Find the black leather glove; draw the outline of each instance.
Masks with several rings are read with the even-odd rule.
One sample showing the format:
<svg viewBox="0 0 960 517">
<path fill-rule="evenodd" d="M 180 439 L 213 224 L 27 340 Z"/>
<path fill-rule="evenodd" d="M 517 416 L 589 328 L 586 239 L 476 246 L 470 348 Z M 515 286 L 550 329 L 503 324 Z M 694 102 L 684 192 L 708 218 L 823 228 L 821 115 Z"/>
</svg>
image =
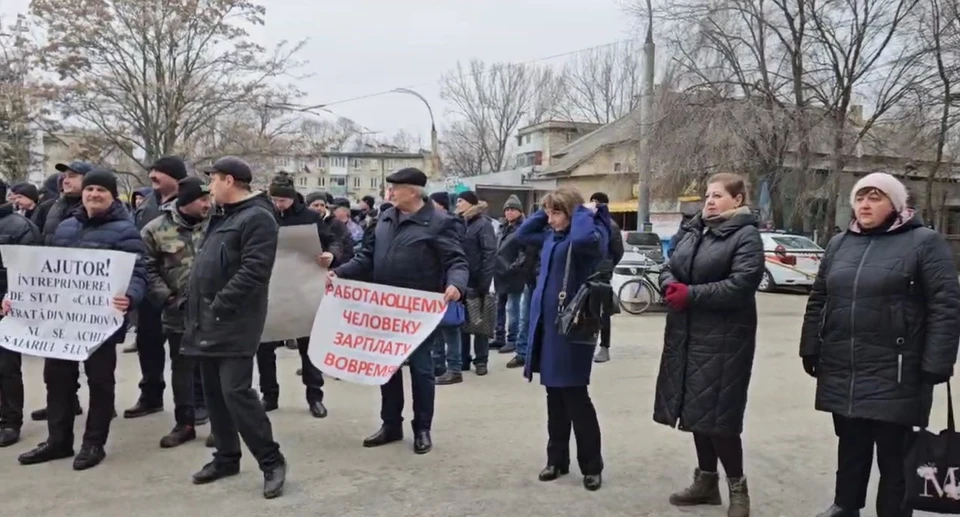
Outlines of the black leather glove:
<svg viewBox="0 0 960 517">
<path fill-rule="evenodd" d="M 948 382 L 950 378 L 950 374 L 942 374 L 923 371 L 922 370 L 921 375 L 922 380 L 925 384 L 934 385 L 940 384 Z"/>
<path fill-rule="evenodd" d="M 804 371 L 810 376 L 814 378 L 817 378 L 819 359 L 818 355 L 811 355 L 809 356 L 802 356 L 802 362 Z"/>
</svg>

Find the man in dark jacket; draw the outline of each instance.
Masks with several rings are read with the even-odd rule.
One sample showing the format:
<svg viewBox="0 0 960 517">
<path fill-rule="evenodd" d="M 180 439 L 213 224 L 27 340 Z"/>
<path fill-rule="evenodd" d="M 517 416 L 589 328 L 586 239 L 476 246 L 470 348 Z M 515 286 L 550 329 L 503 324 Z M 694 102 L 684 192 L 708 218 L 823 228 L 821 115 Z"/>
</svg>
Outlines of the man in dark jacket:
<svg viewBox="0 0 960 517">
<path fill-rule="evenodd" d="M 438 325 L 439 338 L 435 341 L 433 354 L 437 385 L 446 385 L 457 384 L 463 381 L 462 375 L 461 338 L 460 326 L 446 325 Z M 438 212 L 451 217 L 457 226 L 458 240 L 461 244 L 466 230 L 462 218 L 450 215 L 450 195 L 446 192 L 436 192 L 429 195 L 430 201 Z"/>
<path fill-rule="evenodd" d="M 202 398 L 202 391 L 195 386 L 196 363 L 194 359 L 179 353 L 184 331 L 184 312 L 190 271 L 199 242 L 202 238 L 210 205 L 208 188 L 198 178 L 189 177 L 179 181 L 178 196 L 174 201 L 165 205 L 161 210 L 161 215 L 148 223 L 141 232 L 145 248 L 144 258 L 149 288 L 148 297 L 155 306 L 162 307 L 162 321 L 165 334 L 170 342 L 171 381 L 175 406 L 175 428 L 160 440 L 161 448 L 173 448 L 196 438 L 195 426 L 206 421 L 197 419 L 197 407 L 205 407 Z"/>
<path fill-rule="evenodd" d="M 124 418 L 137 418 L 163 411 L 163 394 L 165 389 L 164 372 L 166 357 L 164 346 L 166 339 L 162 323 L 162 308 L 149 299 L 138 308 L 137 321 L 136 345 L 142 378 L 139 385 L 140 395 L 135 405 L 124 411 Z M 135 221 L 138 228 L 142 230 L 147 224 L 161 215 L 161 207 L 176 199 L 178 191 L 178 181 L 187 177 L 186 165 L 181 158 L 171 156 L 158 159 L 150 168 L 149 175 L 153 189 L 152 195 L 146 197 L 135 210 Z"/>
<path fill-rule="evenodd" d="M 41 232 L 44 244 L 51 245 L 57 228 L 61 222 L 70 218 L 72 213 L 81 206 L 81 194 L 83 189 L 82 182 L 85 174 L 94 168 L 91 164 L 81 161 L 74 161 L 69 164 L 58 163 L 55 167 L 60 173 L 59 179 L 61 194 L 50 204 L 42 227 L 38 226 Z M 47 411 L 45 407 L 31 412 L 31 418 L 36 421 L 47 420 Z M 82 407 L 76 398 L 75 403 L 75 415 L 82 415 Z M 79 383 L 76 387 L 79 391 Z"/>
<path fill-rule="evenodd" d="M 325 224 L 327 229 L 339 243 L 340 253 L 338 260 L 341 263 L 345 263 L 352 259 L 355 253 L 353 239 L 347 227 L 333 215 L 332 198 L 329 193 L 319 192 L 314 192 L 307 195 L 305 203 L 309 209 L 320 214 L 322 222 Z"/>
<path fill-rule="evenodd" d="M 41 234 L 44 227 L 48 212 L 60 195 L 60 189 L 62 177 L 61 173 L 55 173 L 48 176 L 45 180 L 39 193 L 38 204 L 33 214 L 31 219 L 37 227 Z"/>
<path fill-rule="evenodd" d="M 117 192 L 117 178 L 112 172 L 102 169 L 92 169 L 84 175 L 82 182 L 82 205 L 73 212 L 72 216 L 58 226 L 52 240 L 52 245 L 58 247 L 107 249 L 131 253 L 138 256 L 126 293 L 113 298 L 114 307 L 125 314 L 139 304 L 147 291 L 146 276 L 142 258 L 143 244 L 140 233 L 133 223 Z M 92 353 L 84 363 L 84 369 L 90 393 L 89 412 L 80 452 L 75 457 L 73 466 L 74 470 L 85 470 L 100 464 L 105 457 L 104 449 L 114 412 L 117 356 L 116 346 L 123 341 L 127 328 L 126 317 L 122 326 Z M 74 456 L 73 444 L 74 440 L 73 431 L 80 365 L 74 361 L 46 358 L 44 366 L 44 379 L 47 387 L 48 415 L 48 438 L 36 448 L 20 456 L 18 461 L 25 466 Z"/>
<path fill-rule="evenodd" d="M 385 179 L 392 185 L 395 206 L 383 212 L 375 228 L 374 239 L 349 262 L 331 271 L 330 277 L 357 278 L 370 273 L 373 283 L 432 292 L 443 292 L 446 300 L 458 300 L 466 293 L 469 274 L 463 250 L 459 244 L 456 226 L 452 218 L 437 212 L 432 205 L 424 200 L 423 192 L 427 179 L 423 172 L 414 168 L 400 169 Z M 423 455 L 432 449 L 431 429 L 435 394 L 435 379 L 431 354 L 438 333 L 434 333 L 407 358 L 412 374 L 414 451 Z M 375 447 L 402 440 L 403 383 L 401 369 L 388 382 L 381 386 L 381 409 L 382 427 L 363 442 L 365 447 Z"/>
<path fill-rule="evenodd" d="M 269 187 L 269 193 L 276 208 L 280 227 L 307 225 L 316 226 L 324 253 L 317 258 L 320 266 L 328 268 L 332 265 L 339 265 L 338 259 L 341 255 L 341 243 L 333 236 L 328 227 L 319 214 L 308 209 L 301 195 L 296 191 L 292 179 L 282 172 L 276 176 Z M 321 372 L 308 357 L 309 335 L 295 339 L 301 360 L 301 378 L 306 390 L 306 401 L 311 414 L 317 418 L 325 418 L 328 412 L 323 402 L 323 393 L 324 380 Z M 260 390 L 262 394 L 262 403 L 266 411 L 272 411 L 278 408 L 279 386 L 277 375 L 276 348 L 282 346 L 283 342 L 267 342 L 260 344 L 257 354 L 257 363 L 260 374 Z"/>
<path fill-rule="evenodd" d="M 625 253 L 623 239 L 619 226 L 611 220 L 609 247 L 606 257 L 600 264 L 599 269 L 612 275 L 613 269 L 619 262 Z M 595 356 L 594 361 L 598 363 L 603 363 L 610 360 L 609 352 L 611 341 L 611 322 L 609 313 L 605 313 L 601 324 L 599 348 Z M 599 205 L 609 205 L 609 198 L 607 194 L 603 192 L 597 192 L 591 196 L 590 201 Z"/>
<path fill-rule="evenodd" d="M 0 447 L 6 447 L 18 443 L 23 422 L 24 390 L 20 354 L 0 347 Z M 0 244 L 11 245 L 36 245 L 41 243 L 39 231 L 34 224 L 25 217 L 15 212 L 13 204 L 0 204 Z M 8 289 L 7 276 L 0 259 L 0 270 L 4 270 L 0 277 L 0 298 L 5 297 Z M 0 188 L 0 199 L 5 198 L 6 193 L 4 188 Z"/>
<path fill-rule="evenodd" d="M 491 221 L 486 215 L 487 203 L 480 200 L 473 191 L 459 193 L 455 212 L 462 218 L 467 229 L 461 244 L 468 263 L 469 277 L 467 299 L 476 298 L 486 299 L 492 296 L 490 290 L 494 275 L 497 246 L 496 237 Z M 463 370 L 469 370 L 471 362 L 476 366 L 476 375 L 481 376 L 488 374 L 489 336 L 478 334 L 473 335 L 473 346 L 476 357 L 471 359 L 471 334 L 462 333 L 461 338 L 462 366 Z M 496 302 L 494 298 L 483 303 Z"/>
<path fill-rule="evenodd" d="M 521 268 L 524 260 L 524 251 L 522 247 L 511 245 L 513 235 L 524 219 L 521 201 L 512 194 L 503 206 L 504 222 L 500 225 L 497 238 L 498 246 L 494 277 L 494 284 L 497 295 L 497 317 L 495 342 L 504 343 L 500 350 L 500 354 L 515 353 L 518 347 L 520 306 L 525 283 Z"/>
<path fill-rule="evenodd" d="M 28 219 L 33 220 L 39 206 L 39 192 L 36 186 L 30 183 L 20 183 L 11 187 L 11 191 L 15 196 L 15 208 L 19 209 L 22 215 Z"/>
<path fill-rule="evenodd" d="M 216 209 L 209 222 L 191 269 L 186 309 L 185 332 L 181 352 L 187 355 L 199 357 L 203 386 L 216 448 L 214 459 L 192 477 L 195 484 L 209 483 L 238 473 L 241 454 L 240 436 L 255 457 L 264 475 L 264 497 L 270 499 L 282 495 L 286 472 L 286 461 L 273 437 L 271 423 L 252 385 L 254 361 L 265 323 L 270 279 L 277 249 L 278 226 L 273 206 L 267 195 L 251 193 L 252 172 L 246 163 L 234 156 L 218 159 L 206 172 L 211 178 L 210 189 Z"/>
</svg>

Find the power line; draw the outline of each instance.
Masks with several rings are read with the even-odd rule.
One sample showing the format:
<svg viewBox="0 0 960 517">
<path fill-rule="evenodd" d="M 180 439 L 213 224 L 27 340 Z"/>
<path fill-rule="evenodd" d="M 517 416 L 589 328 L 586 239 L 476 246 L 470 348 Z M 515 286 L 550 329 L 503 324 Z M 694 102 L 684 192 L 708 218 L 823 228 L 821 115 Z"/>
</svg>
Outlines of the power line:
<svg viewBox="0 0 960 517">
<path fill-rule="evenodd" d="M 638 40 L 639 37 L 624 39 L 584 48 L 521 62 L 507 64 L 508 67 L 515 67 L 522 66 L 569 56 L 586 52 L 615 46 L 624 43 Z M 399 88 L 404 88 L 411 89 L 434 84 L 432 81 L 389 89 L 373 93 L 366 94 L 308 107 L 301 109 L 321 109 L 330 106 L 362 100 L 393 93 Z M 475 77 L 490 71 L 488 69 L 484 71 L 467 74 L 470 77 Z"/>
</svg>

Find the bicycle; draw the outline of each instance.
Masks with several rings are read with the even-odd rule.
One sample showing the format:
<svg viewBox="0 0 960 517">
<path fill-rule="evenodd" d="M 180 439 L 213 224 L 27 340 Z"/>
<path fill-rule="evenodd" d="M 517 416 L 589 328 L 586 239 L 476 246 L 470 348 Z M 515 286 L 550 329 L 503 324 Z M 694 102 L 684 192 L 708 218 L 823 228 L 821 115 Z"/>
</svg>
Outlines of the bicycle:
<svg viewBox="0 0 960 517">
<path fill-rule="evenodd" d="M 651 280 L 648 276 L 652 273 L 659 273 L 659 271 L 649 269 L 645 269 L 641 275 L 625 282 L 620 288 L 618 292 L 619 303 L 621 308 L 626 312 L 632 315 L 640 315 L 649 309 L 651 304 L 662 299 L 663 294 L 657 283 Z"/>
</svg>

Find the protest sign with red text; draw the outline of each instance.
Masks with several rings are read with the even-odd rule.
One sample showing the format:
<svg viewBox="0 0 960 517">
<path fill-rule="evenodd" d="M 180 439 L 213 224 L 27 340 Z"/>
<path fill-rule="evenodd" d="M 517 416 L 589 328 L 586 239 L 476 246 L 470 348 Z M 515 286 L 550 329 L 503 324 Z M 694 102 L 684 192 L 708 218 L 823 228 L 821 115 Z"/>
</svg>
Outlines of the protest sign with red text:
<svg viewBox="0 0 960 517">
<path fill-rule="evenodd" d="M 316 314 L 310 338 L 309 358 L 324 373 L 343 380 L 370 385 L 381 385 L 387 382 L 416 348 L 426 340 L 439 324 L 446 309 L 443 293 L 434 293 L 347 280 L 336 278 L 328 288 Z"/>
</svg>

